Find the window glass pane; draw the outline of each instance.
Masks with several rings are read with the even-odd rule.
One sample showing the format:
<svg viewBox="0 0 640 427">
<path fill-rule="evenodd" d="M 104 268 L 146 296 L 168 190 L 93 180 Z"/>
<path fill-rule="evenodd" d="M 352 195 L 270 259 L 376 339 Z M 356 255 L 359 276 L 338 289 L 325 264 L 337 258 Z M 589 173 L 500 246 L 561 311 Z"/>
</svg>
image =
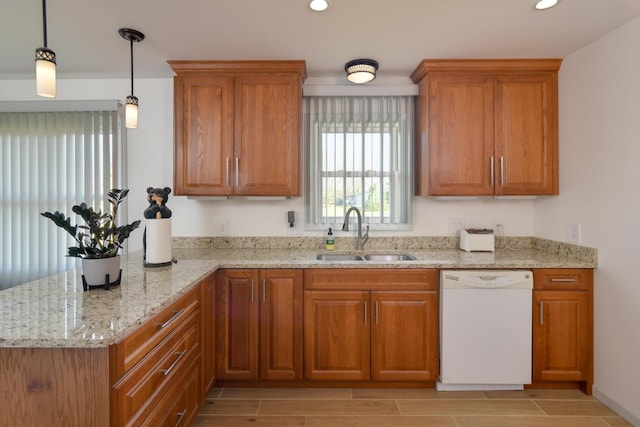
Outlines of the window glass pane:
<svg viewBox="0 0 640 427">
<path fill-rule="evenodd" d="M 351 207 L 357 207 L 361 212 L 365 222 L 376 228 L 406 228 L 410 225 L 411 163 L 411 150 L 413 103 L 412 97 L 308 97 L 304 99 L 305 119 L 305 134 L 309 149 L 309 168 L 307 215 L 308 228 L 323 228 L 327 225 L 341 223 L 347 210 Z"/>
</svg>

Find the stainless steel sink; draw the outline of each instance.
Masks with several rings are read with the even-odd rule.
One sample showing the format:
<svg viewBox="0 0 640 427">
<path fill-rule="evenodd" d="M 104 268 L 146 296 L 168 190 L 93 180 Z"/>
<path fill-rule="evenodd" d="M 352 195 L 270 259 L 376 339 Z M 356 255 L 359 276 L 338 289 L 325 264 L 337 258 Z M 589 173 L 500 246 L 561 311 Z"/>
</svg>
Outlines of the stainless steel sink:
<svg viewBox="0 0 640 427">
<path fill-rule="evenodd" d="M 364 255 L 365 260 L 382 262 L 399 261 L 415 260 L 416 258 L 410 254 L 394 253 L 389 253 L 385 254 L 379 253 L 381 254 L 368 254 Z"/>
<path fill-rule="evenodd" d="M 317 255 L 317 259 L 323 261 L 362 261 L 387 262 L 400 261 L 415 260 L 416 258 L 410 254 L 402 253 L 374 253 L 362 255 L 356 254 L 325 253 L 324 253 Z"/>
<path fill-rule="evenodd" d="M 318 260 L 327 261 L 363 261 L 363 257 L 361 255 L 353 254 L 344 254 L 325 253 L 321 254 L 318 254 L 317 257 Z"/>
</svg>

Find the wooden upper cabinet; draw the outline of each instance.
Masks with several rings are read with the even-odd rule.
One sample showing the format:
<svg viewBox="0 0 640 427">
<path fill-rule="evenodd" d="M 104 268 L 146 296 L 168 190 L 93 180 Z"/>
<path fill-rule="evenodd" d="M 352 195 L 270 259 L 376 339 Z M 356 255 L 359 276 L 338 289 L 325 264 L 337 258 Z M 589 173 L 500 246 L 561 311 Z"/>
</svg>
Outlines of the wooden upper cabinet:
<svg viewBox="0 0 640 427">
<path fill-rule="evenodd" d="M 424 60 L 412 74 L 412 80 L 420 85 L 416 106 L 416 194 L 422 196 L 538 195 L 558 195 L 558 144 L 557 73 L 561 60 L 553 59 L 526 59 L 522 60 Z"/>
<path fill-rule="evenodd" d="M 302 84 L 306 76 L 305 61 L 168 61 L 176 74 L 174 81 L 175 152 L 174 163 L 174 191 L 176 195 L 209 196 L 297 196 L 301 194 L 300 164 L 301 114 Z"/>
<path fill-rule="evenodd" d="M 232 195 L 230 162 L 233 157 L 233 134 L 234 78 L 227 76 L 194 76 L 176 77 L 174 82 L 175 110 L 175 138 L 174 193 L 186 195 Z"/>
</svg>

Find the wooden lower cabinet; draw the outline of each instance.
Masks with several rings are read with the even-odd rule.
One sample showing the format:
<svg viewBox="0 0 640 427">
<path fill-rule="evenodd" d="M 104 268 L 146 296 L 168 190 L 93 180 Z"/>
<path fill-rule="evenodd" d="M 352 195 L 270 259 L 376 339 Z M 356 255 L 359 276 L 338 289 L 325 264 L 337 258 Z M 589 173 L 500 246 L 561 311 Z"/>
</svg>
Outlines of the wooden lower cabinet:
<svg viewBox="0 0 640 427">
<path fill-rule="evenodd" d="M 533 386 L 548 383 L 576 383 L 586 394 L 591 394 L 593 375 L 593 271 L 589 269 L 546 269 L 534 271 L 533 314 Z"/>
<path fill-rule="evenodd" d="M 222 380 L 296 380 L 302 378 L 302 269 L 229 269 L 219 271 L 216 282 L 216 324 L 217 334 L 216 363 L 217 367 L 216 378 Z"/>
<path fill-rule="evenodd" d="M 307 270 L 305 274 L 305 380 L 433 381 L 438 377 L 439 368 L 437 271 L 433 270 L 341 270 Z"/>
<path fill-rule="evenodd" d="M 439 300 L 437 291 L 371 292 L 372 321 L 371 326 L 372 341 L 371 352 L 371 371 L 373 380 L 434 381 L 439 375 L 438 353 L 439 345 L 438 336 Z"/>
<path fill-rule="evenodd" d="M 370 299 L 368 291 L 305 291 L 304 300 L 305 326 L 304 330 L 305 352 L 305 379 L 314 380 L 370 380 L 370 333 L 368 304 Z"/>
</svg>

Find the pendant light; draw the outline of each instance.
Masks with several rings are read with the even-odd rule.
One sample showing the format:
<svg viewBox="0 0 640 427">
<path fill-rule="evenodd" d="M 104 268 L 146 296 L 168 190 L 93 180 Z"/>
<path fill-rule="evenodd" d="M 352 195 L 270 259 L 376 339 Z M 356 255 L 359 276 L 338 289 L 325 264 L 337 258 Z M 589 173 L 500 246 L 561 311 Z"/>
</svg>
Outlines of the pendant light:
<svg viewBox="0 0 640 427">
<path fill-rule="evenodd" d="M 42 0 L 43 29 L 44 41 L 44 47 L 37 48 L 35 52 L 36 74 L 36 87 L 37 95 L 48 98 L 52 98 L 56 97 L 56 64 L 55 51 L 48 49 L 47 40 L 46 0 Z"/>
<path fill-rule="evenodd" d="M 131 74 L 131 94 L 126 98 L 125 117 L 126 128 L 137 128 L 138 122 L 138 98 L 134 96 L 134 76 L 133 53 L 133 42 L 140 42 L 145 38 L 144 34 L 136 30 L 128 28 L 122 28 L 118 30 L 121 37 L 130 42 Z"/>
<path fill-rule="evenodd" d="M 366 83 L 375 79 L 379 65 L 377 61 L 370 59 L 358 59 L 347 62 L 345 65 L 345 70 L 347 73 L 347 79 L 352 82 L 358 84 Z"/>
</svg>

